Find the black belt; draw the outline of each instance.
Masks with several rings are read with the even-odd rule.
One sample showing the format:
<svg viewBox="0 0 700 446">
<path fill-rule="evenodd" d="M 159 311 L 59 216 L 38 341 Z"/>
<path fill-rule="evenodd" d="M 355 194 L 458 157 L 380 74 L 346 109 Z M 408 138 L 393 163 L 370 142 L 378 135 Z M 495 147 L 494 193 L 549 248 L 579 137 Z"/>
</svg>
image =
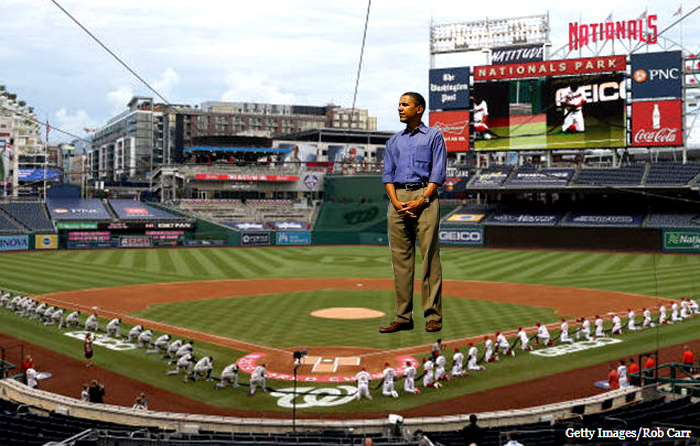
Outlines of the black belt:
<svg viewBox="0 0 700 446">
<path fill-rule="evenodd" d="M 409 191 L 414 191 L 427 187 L 428 183 L 426 182 L 419 182 L 415 183 L 394 183 L 395 187 Z"/>
</svg>

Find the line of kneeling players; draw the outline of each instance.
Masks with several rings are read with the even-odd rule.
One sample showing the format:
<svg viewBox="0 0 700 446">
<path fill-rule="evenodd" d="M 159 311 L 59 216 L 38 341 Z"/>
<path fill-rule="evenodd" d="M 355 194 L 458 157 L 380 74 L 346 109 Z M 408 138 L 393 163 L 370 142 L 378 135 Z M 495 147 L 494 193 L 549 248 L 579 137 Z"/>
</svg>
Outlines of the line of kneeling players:
<svg viewBox="0 0 700 446">
<path fill-rule="evenodd" d="M 214 360 L 213 356 L 206 356 L 196 359 L 194 352 L 194 340 L 185 341 L 181 339 L 171 339 L 171 335 L 164 334 L 153 340 L 153 331 L 137 324 L 129 330 L 126 340 L 144 350 L 146 354 L 160 354 L 167 363 L 176 367 L 166 371 L 167 376 L 184 373 L 184 383 L 204 380 L 212 382 L 216 380 L 212 376 Z M 81 328 L 81 311 L 73 311 L 69 313 L 65 309 L 42 303 L 27 297 L 17 295 L 13 297 L 11 293 L 0 291 L 0 307 L 13 311 L 19 316 L 38 320 L 47 325 L 57 325 L 59 329 Z M 219 382 L 215 384 L 216 388 L 223 389 L 229 386 L 239 387 L 239 365 L 232 363 L 223 368 Z M 254 395 L 258 386 L 266 393 L 266 365 L 262 364 L 254 369 L 249 382 L 249 394 Z M 113 318 L 107 324 L 105 332 L 108 337 L 116 339 L 124 339 L 120 332 L 121 318 Z M 97 312 L 92 312 L 82 324 L 84 331 L 96 333 L 100 331 Z"/>
<path fill-rule="evenodd" d="M 550 346 L 556 345 L 556 341 L 552 340 L 547 325 L 536 322 L 537 331 L 530 337 L 523 327 L 519 327 L 513 342 L 509 342 L 505 334 L 499 331 L 495 332 L 495 341 L 488 336 L 484 336 L 483 355 L 479 358 L 479 350 L 472 341 L 468 343 L 466 371 L 464 367 L 464 355 L 459 348 L 454 348 L 451 373 L 447 373 L 444 353 L 445 347 L 440 339 L 434 344 L 430 356 L 422 358 L 422 373 L 418 376 L 418 370 L 410 360 L 406 362 L 403 376 L 405 393 L 420 394 L 421 390 L 416 385 L 416 381 L 422 381 L 423 388 L 441 388 L 441 382 L 468 375 L 470 371 L 480 371 L 485 369 L 482 363 L 499 361 L 499 351 L 508 356 L 514 356 L 518 343 L 522 351 L 531 351 L 535 349 L 529 342 L 534 339 L 535 345 Z M 636 315 L 633 309 L 628 309 L 625 329 L 621 317 L 616 314 L 610 314 L 611 323 L 609 328 L 604 328 L 605 322 L 601 316 L 596 315 L 594 321 L 594 330 L 592 330 L 591 321 L 583 317 L 577 320 L 579 325 L 574 334 L 576 340 L 583 339 L 590 341 L 610 335 L 621 335 L 623 330 L 636 331 L 654 327 L 658 324 L 675 324 L 700 313 L 700 308 L 694 299 L 682 298 L 680 302 L 672 302 L 670 319 L 664 304 L 660 305 L 657 310 L 658 319 L 653 322 L 651 310 L 647 308 L 642 309 L 641 327 L 637 325 Z M 387 361 L 377 388 L 381 387 L 383 396 L 398 398 L 398 393 L 395 388 L 396 372 Z M 355 377 L 358 388 L 355 398 L 359 400 L 364 397 L 372 400 L 370 389 L 371 376 L 364 366 Z M 574 343 L 574 339 L 570 336 L 568 321 L 562 317 L 558 339 L 561 344 Z"/>
</svg>

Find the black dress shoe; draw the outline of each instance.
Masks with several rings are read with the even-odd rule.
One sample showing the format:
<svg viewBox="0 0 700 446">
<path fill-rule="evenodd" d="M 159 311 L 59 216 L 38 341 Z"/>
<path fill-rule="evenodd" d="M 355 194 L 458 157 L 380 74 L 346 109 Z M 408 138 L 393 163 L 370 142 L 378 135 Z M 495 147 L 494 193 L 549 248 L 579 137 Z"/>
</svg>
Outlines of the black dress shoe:
<svg viewBox="0 0 700 446">
<path fill-rule="evenodd" d="M 403 323 L 394 320 L 390 325 L 384 327 L 380 327 L 379 330 L 380 333 L 390 333 L 407 330 L 412 330 L 414 326 L 413 320 Z"/>
</svg>

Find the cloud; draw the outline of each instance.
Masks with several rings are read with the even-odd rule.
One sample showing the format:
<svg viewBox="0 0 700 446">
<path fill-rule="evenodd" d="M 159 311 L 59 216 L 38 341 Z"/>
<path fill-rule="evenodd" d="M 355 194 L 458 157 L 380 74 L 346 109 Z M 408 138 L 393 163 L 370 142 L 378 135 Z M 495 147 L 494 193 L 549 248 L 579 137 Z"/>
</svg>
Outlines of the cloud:
<svg viewBox="0 0 700 446">
<path fill-rule="evenodd" d="M 280 104 L 292 104 L 295 99 L 294 93 L 282 93 L 280 85 L 267 78 L 267 76 L 254 73 L 249 75 L 238 73 L 234 73 L 229 76 L 227 80 L 228 90 L 222 94 L 221 100 L 225 101 L 242 102 L 256 102 Z"/>
<path fill-rule="evenodd" d="M 179 77 L 178 73 L 174 70 L 172 68 L 168 67 L 162 74 L 160 79 L 156 80 L 153 84 L 153 88 L 170 101 L 169 97 L 172 93 L 172 89 L 179 81 Z"/>
<path fill-rule="evenodd" d="M 85 133 L 84 129 L 89 128 L 95 128 L 99 126 L 98 122 L 89 116 L 87 112 L 81 109 L 72 114 L 65 108 L 60 108 L 54 115 L 53 119 L 50 123 L 54 129 L 51 140 L 54 140 L 53 134 L 56 140 L 67 141 L 74 139 L 73 136 L 63 134 L 55 131 L 56 127 L 60 129 L 73 134 L 73 135 L 82 137 Z"/>
<path fill-rule="evenodd" d="M 122 86 L 114 90 L 107 93 L 107 102 L 111 105 L 113 113 L 118 113 L 124 111 L 128 103 L 134 95 L 132 88 L 127 86 Z"/>
</svg>

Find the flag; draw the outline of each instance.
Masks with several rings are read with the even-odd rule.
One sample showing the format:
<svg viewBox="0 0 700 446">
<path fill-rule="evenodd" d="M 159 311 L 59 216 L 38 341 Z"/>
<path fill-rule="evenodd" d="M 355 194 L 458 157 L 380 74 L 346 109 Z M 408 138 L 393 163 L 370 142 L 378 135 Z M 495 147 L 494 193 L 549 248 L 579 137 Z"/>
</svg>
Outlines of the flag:
<svg viewBox="0 0 700 446">
<path fill-rule="evenodd" d="M 647 18 L 647 10 L 645 10 L 638 18 L 638 20 L 642 20 Z"/>
<path fill-rule="evenodd" d="M 48 120 L 47 118 L 46 127 L 46 140 L 47 144 L 49 140 L 49 135 L 51 128 Z"/>
<path fill-rule="evenodd" d="M 682 4 L 678 9 L 672 16 L 677 16 L 682 15 Z"/>
<path fill-rule="evenodd" d="M 609 22 L 613 21 L 613 14 L 612 12 L 606 17 L 605 21 L 606 23 Z"/>
</svg>

